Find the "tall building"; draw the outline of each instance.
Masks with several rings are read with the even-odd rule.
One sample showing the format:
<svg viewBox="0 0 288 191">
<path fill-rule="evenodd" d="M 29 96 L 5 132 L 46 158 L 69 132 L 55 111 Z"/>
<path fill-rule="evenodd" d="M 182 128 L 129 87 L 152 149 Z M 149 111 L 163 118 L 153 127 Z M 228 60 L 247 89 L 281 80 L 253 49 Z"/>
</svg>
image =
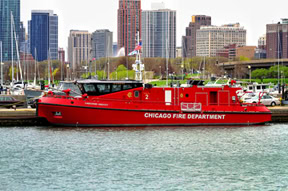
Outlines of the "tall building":
<svg viewBox="0 0 288 191">
<path fill-rule="evenodd" d="M 3 49 L 2 54 L 3 61 L 8 61 L 12 60 L 12 44 L 13 46 L 13 53 L 14 61 L 16 58 L 16 47 L 15 38 L 13 35 L 13 40 L 11 38 L 12 38 L 11 31 L 11 13 L 12 13 L 14 20 L 14 25 L 17 38 L 19 36 L 20 28 L 20 0 L 0 0 L 0 41 L 2 41 L 2 47 Z M 13 45 L 12 42 L 12 40 L 13 41 Z"/>
<path fill-rule="evenodd" d="M 32 16 L 31 16 L 29 37 L 30 45 L 30 50 L 33 56 L 33 57 L 37 59 L 37 61 L 41 61 L 48 60 L 50 57 L 50 60 L 57 60 L 58 58 L 58 16 L 55 14 L 50 10 L 34 10 L 36 11 L 32 11 Z"/>
<path fill-rule="evenodd" d="M 65 59 L 65 50 L 63 48 L 59 48 L 58 53 L 58 59 L 60 62 L 60 79 L 61 81 L 64 80 L 65 72 L 66 71 L 65 68 L 66 70 Z"/>
<path fill-rule="evenodd" d="M 167 9 L 159 9 L 161 10 L 143 11 L 142 14 L 142 45 L 143 57 L 151 57 L 172 58 L 176 58 L 176 11 Z"/>
<path fill-rule="evenodd" d="M 97 59 L 101 58 L 112 57 L 113 55 L 112 44 L 113 46 L 113 32 L 111 32 L 108 30 L 96 30 L 92 35 L 91 43 L 93 44 L 91 45 L 92 51 L 92 58 L 96 58 Z"/>
<path fill-rule="evenodd" d="M 23 22 L 21 22 L 20 25 L 19 41 L 20 48 L 20 52 L 27 53 L 31 52 L 30 51 L 29 49 L 28 51 L 28 42 L 26 38 L 26 30 L 23 24 Z"/>
<path fill-rule="evenodd" d="M 267 58 L 288 58 L 288 19 L 282 19 L 282 23 L 278 22 L 277 24 L 268 24 L 266 28 L 266 32 L 267 48 L 266 46 L 267 54 Z"/>
<path fill-rule="evenodd" d="M 242 26 L 241 28 L 239 23 L 235 23 L 237 24 L 231 24 L 220 26 L 203 26 L 199 29 L 197 30 L 196 35 L 196 56 L 207 57 L 213 57 L 217 56 L 217 52 L 227 46 L 231 44 L 236 44 L 236 47 L 241 46 L 246 46 L 246 31 Z"/>
<path fill-rule="evenodd" d="M 68 60 L 72 67 L 74 75 L 76 75 L 77 69 L 79 69 L 79 68 L 83 62 L 88 63 L 91 59 L 91 35 L 88 31 L 72 30 L 70 31 L 70 35 L 68 38 Z"/>
<path fill-rule="evenodd" d="M 262 36 L 258 39 L 258 46 L 255 51 L 255 56 L 253 56 L 257 59 L 265 59 L 267 57 L 266 50 L 267 46 L 266 45 L 266 34 Z"/>
<path fill-rule="evenodd" d="M 183 36 L 182 39 L 183 57 L 195 57 L 196 55 L 196 33 L 198 29 L 200 29 L 201 26 L 211 26 L 211 18 L 210 16 L 202 15 L 194 15 L 193 17 L 192 15 L 192 20 L 189 24 L 189 25 L 186 29 L 186 36 Z"/>
<path fill-rule="evenodd" d="M 118 53 L 118 43 L 117 42 L 113 42 L 113 57 L 116 57 Z"/>
<path fill-rule="evenodd" d="M 127 55 L 135 49 L 137 31 L 140 31 L 140 39 L 141 37 L 141 11 L 142 13 L 141 6 L 141 0 L 119 0 L 118 19 L 118 50 L 125 46 L 125 54 Z"/>
</svg>

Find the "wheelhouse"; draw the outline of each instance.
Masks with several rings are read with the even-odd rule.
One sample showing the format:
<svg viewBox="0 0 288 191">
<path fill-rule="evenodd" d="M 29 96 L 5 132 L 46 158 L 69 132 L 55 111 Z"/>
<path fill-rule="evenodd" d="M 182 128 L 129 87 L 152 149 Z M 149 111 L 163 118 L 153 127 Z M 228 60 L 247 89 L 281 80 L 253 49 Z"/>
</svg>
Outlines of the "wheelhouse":
<svg viewBox="0 0 288 191">
<path fill-rule="evenodd" d="M 78 86 L 82 94 L 86 94 L 89 96 L 98 96 L 105 95 L 122 91 L 129 90 L 141 87 L 143 87 L 143 85 L 141 82 L 135 81 L 96 81 L 91 80 L 87 81 L 78 81 Z"/>
</svg>

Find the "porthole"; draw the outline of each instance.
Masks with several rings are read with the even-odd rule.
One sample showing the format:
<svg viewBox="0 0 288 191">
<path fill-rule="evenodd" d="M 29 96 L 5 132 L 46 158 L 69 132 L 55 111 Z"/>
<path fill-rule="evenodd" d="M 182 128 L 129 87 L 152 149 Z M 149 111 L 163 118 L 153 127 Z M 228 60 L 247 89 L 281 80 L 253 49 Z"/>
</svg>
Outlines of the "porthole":
<svg viewBox="0 0 288 191">
<path fill-rule="evenodd" d="M 189 94 L 184 95 L 188 98 L 189 96 Z"/>
<path fill-rule="evenodd" d="M 135 91 L 134 93 L 134 97 L 137 98 L 139 97 L 139 91 Z"/>
</svg>

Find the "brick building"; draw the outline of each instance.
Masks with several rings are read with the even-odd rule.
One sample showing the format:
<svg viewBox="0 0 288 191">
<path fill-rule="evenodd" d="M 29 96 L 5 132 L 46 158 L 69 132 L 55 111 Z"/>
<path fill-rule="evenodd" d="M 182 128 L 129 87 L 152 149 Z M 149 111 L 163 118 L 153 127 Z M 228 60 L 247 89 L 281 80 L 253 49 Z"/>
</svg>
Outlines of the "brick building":
<svg viewBox="0 0 288 191">
<path fill-rule="evenodd" d="M 202 15 L 196 15 L 192 16 L 192 22 L 190 22 L 188 27 L 186 29 L 186 36 L 183 36 L 182 39 L 182 44 L 183 52 L 182 50 L 183 57 L 191 57 L 189 58 L 196 56 L 196 33 L 198 29 L 200 29 L 201 26 L 211 26 L 211 18 L 210 16 Z"/>
<path fill-rule="evenodd" d="M 119 0 L 118 19 L 118 50 L 125 46 L 125 54 L 127 55 L 134 50 L 136 43 L 136 36 L 138 30 L 140 33 L 140 40 L 141 38 L 141 11 L 142 13 L 141 6 L 141 0 Z"/>
<path fill-rule="evenodd" d="M 267 42 L 266 48 L 267 54 L 267 58 L 288 58 L 288 19 L 282 19 L 282 23 L 278 22 L 277 24 L 268 24 L 266 27 L 266 38 Z"/>
</svg>

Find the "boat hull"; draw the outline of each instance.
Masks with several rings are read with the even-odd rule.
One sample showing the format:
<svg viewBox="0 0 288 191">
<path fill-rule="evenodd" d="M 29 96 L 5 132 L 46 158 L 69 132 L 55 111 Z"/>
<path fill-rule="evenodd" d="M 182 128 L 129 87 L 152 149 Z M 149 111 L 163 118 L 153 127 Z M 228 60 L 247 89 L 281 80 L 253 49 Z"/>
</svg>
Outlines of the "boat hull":
<svg viewBox="0 0 288 191">
<path fill-rule="evenodd" d="M 86 107 L 65 105 L 58 105 L 54 104 L 40 103 L 37 109 L 37 115 L 40 117 L 45 117 L 49 123 L 56 126 L 85 127 L 108 127 L 116 126 L 114 127 L 129 126 L 220 126 L 251 125 L 262 124 L 271 121 L 271 112 L 219 112 L 215 111 L 211 112 L 182 112 L 178 111 L 142 110 L 113 109 L 109 108 Z"/>
</svg>

